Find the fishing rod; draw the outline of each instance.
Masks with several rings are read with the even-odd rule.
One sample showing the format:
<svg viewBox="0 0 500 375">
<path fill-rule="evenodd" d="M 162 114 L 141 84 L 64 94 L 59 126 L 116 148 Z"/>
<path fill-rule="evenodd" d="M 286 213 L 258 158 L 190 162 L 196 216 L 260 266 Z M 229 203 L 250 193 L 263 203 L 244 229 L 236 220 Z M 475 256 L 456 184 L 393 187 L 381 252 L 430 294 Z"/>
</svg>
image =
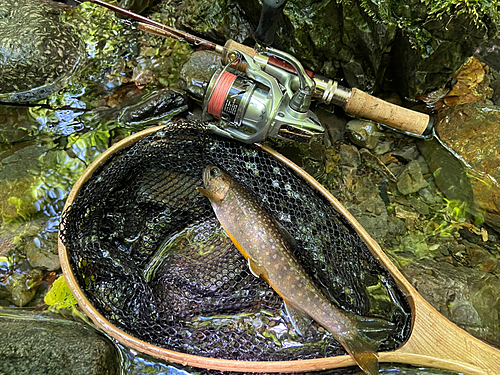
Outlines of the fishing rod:
<svg viewBox="0 0 500 375">
<path fill-rule="evenodd" d="M 137 20 L 137 27 L 147 32 L 187 42 L 202 49 L 214 51 L 220 55 L 223 66 L 214 72 L 205 92 L 203 103 L 204 110 L 222 121 L 217 125 L 211 125 L 213 131 L 221 135 L 249 143 L 258 142 L 270 137 L 299 141 L 309 139 L 312 135 L 325 132 L 323 127 L 314 113 L 309 109 L 312 99 L 328 105 L 332 104 L 340 106 L 349 114 L 366 118 L 411 135 L 419 137 L 430 135 L 434 124 L 433 119 L 429 115 L 411 110 L 385 101 L 355 88 L 350 89 L 339 85 L 337 81 L 317 75 L 304 69 L 302 65 L 294 56 L 268 46 L 272 43 L 278 18 L 287 0 L 264 0 L 263 9 L 256 35 L 258 42 L 256 49 L 230 40 L 222 46 L 191 34 L 160 23 L 102 0 L 87 0 Z M 245 75 L 231 73 L 233 69 L 243 71 Z"/>
</svg>

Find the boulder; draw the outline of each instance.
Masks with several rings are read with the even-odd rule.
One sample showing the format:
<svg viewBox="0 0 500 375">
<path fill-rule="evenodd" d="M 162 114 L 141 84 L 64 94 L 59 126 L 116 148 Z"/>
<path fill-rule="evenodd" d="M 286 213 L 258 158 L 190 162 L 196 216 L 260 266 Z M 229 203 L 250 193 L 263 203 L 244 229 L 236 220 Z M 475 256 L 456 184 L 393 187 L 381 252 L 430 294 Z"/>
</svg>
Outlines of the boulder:
<svg viewBox="0 0 500 375">
<path fill-rule="evenodd" d="M 276 47 L 294 55 L 316 73 L 333 78 L 340 75 L 345 77 L 347 85 L 376 93 L 387 88 L 394 90 L 404 97 L 414 97 L 445 84 L 451 76 L 474 52 L 479 45 L 496 34 L 497 29 L 494 23 L 499 17 L 498 8 L 489 2 L 455 6 L 446 2 L 425 3 L 418 0 L 406 0 L 394 2 L 383 2 L 352 0 L 347 3 L 334 1 L 289 0 L 285 6 L 282 18 L 277 28 Z M 232 0 L 209 3 L 203 0 L 191 0 L 180 2 L 172 0 L 165 0 L 162 4 L 162 12 L 157 14 L 179 27 L 211 39 L 223 44 L 229 38 L 252 45 L 251 39 L 258 23 L 261 6 L 258 0 L 242 2 Z"/>
<path fill-rule="evenodd" d="M 58 315 L 46 313 L 7 312 L 11 310 L 3 310 L 0 314 L 0 374 L 19 375 L 65 374 L 72 375 L 119 375 L 120 359 L 116 349 L 112 342 L 88 325 L 73 321 L 62 319 Z"/>
<path fill-rule="evenodd" d="M 402 272 L 424 298 L 442 314 L 450 320 L 474 335 L 494 345 L 499 346 L 500 342 L 499 318 L 500 314 L 500 280 L 496 276 L 482 271 L 461 266 L 455 266 L 445 262 L 438 262 L 432 259 L 427 258 L 418 260 L 414 259 L 410 263 L 400 262 Z"/>
<path fill-rule="evenodd" d="M 472 191 L 474 204 L 479 212 L 483 214 L 486 223 L 500 231 L 500 187 L 498 183 L 500 179 L 500 137 L 500 107 L 479 103 L 468 103 L 463 105 L 452 107 L 444 111 L 436 127 L 436 133 L 443 145 L 457 157 L 453 165 L 447 162 L 450 158 L 445 159 L 424 151 L 423 153 L 436 176 L 436 171 L 443 174 L 446 169 L 448 175 L 461 176 L 455 194 L 449 195 L 453 189 L 440 188 L 450 199 L 460 199 L 467 202 Z"/>
<path fill-rule="evenodd" d="M 83 59 L 83 49 L 79 38 L 72 27 L 61 22 L 59 16 L 66 9 L 61 5 L 52 1 L 24 0 L 3 0 L 0 4 L 0 100 L 5 101 L 19 102 L 41 99 L 63 87 L 69 77 L 80 64 Z"/>
</svg>

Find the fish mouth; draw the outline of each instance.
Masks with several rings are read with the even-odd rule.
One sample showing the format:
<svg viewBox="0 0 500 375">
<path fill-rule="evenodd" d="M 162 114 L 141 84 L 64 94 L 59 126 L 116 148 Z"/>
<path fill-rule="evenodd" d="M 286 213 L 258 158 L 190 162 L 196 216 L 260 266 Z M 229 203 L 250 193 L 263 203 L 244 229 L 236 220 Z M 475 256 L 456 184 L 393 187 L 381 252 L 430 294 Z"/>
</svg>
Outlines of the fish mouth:
<svg viewBox="0 0 500 375">
<path fill-rule="evenodd" d="M 216 166 L 210 164 L 205 167 L 202 178 L 203 178 L 204 187 L 207 188 L 208 188 L 211 176 L 210 175 L 210 171 Z"/>
</svg>

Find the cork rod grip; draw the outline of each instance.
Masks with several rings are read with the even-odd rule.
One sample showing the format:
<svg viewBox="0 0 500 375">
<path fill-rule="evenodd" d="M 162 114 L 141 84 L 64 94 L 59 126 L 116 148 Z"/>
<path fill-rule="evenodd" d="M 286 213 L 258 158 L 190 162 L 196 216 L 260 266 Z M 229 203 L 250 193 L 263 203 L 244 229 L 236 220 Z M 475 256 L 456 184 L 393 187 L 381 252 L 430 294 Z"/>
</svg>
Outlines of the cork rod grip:
<svg viewBox="0 0 500 375">
<path fill-rule="evenodd" d="M 383 124 L 393 128 L 419 135 L 427 134 L 430 130 L 432 125 L 432 119 L 426 114 L 418 112 L 402 107 L 396 105 L 370 95 L 358 89 L 354 88 L 348 101 L 345 106 L 345 110 L 352 115 L 357 115 Z"/>
</svg>

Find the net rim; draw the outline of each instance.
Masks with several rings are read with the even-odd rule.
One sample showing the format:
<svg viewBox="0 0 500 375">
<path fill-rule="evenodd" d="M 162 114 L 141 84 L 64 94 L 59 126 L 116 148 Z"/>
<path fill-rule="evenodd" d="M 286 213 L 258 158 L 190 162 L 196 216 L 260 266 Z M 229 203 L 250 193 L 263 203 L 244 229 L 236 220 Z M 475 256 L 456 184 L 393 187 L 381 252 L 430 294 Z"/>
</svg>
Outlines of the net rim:
<svg viewBox="0 0 500 375">
<path fill-rule="evenodd" d="M 323 370 L 353 366 L 357 366 L 351 356 L 347 355 L 332 357 L 285 361 L 250 361 L 222 359 L 198 356 L 179 352 L 159 347 L 134 337 L 115 326 L 96 309 L 87 298 L 78 283 L 71 267 L 69 257 L 69 251 L 62 241 L 59 234 L 58 243 L 58 249 L 61 266 L 65 279 L 79 306 L 91 319 L 96 326 L 121 343 L 137 351 L 174 363 L 213 370 L 241 372 L 302 372 Z M 421 300 L 416 291 L 366 231 L 335 197 L 310 175 L 294 163 L 274 150 L 264 145 L 257 143 L 255 145 L 272 156 L 276 159 L 290 168 L 327 199 L 338 212 L 345 216 L 365 243 L 372 254 L 393 277 L 399 288 L 403 291 L 407 298 L 412 312 L 412 332 L 407 342 L 395 351 L 378 353 L 379 362 L 396 362 L 411 363 L 414 355 L 406 348 L 411 348 L 411 344 L 416 314 L 416 302 Z M 63 211 L 64 213 L 75 199 L 81 187 L 108 158 L 118 151 L 135 143 L 149 135 L 169 125 L 159 125 L 134 134 L 113 145 L 97 158 L 84 172 L 76 182 L 68 196 Z M 62 223 L 58 229 L 62 231 Z"/>
</svg>

